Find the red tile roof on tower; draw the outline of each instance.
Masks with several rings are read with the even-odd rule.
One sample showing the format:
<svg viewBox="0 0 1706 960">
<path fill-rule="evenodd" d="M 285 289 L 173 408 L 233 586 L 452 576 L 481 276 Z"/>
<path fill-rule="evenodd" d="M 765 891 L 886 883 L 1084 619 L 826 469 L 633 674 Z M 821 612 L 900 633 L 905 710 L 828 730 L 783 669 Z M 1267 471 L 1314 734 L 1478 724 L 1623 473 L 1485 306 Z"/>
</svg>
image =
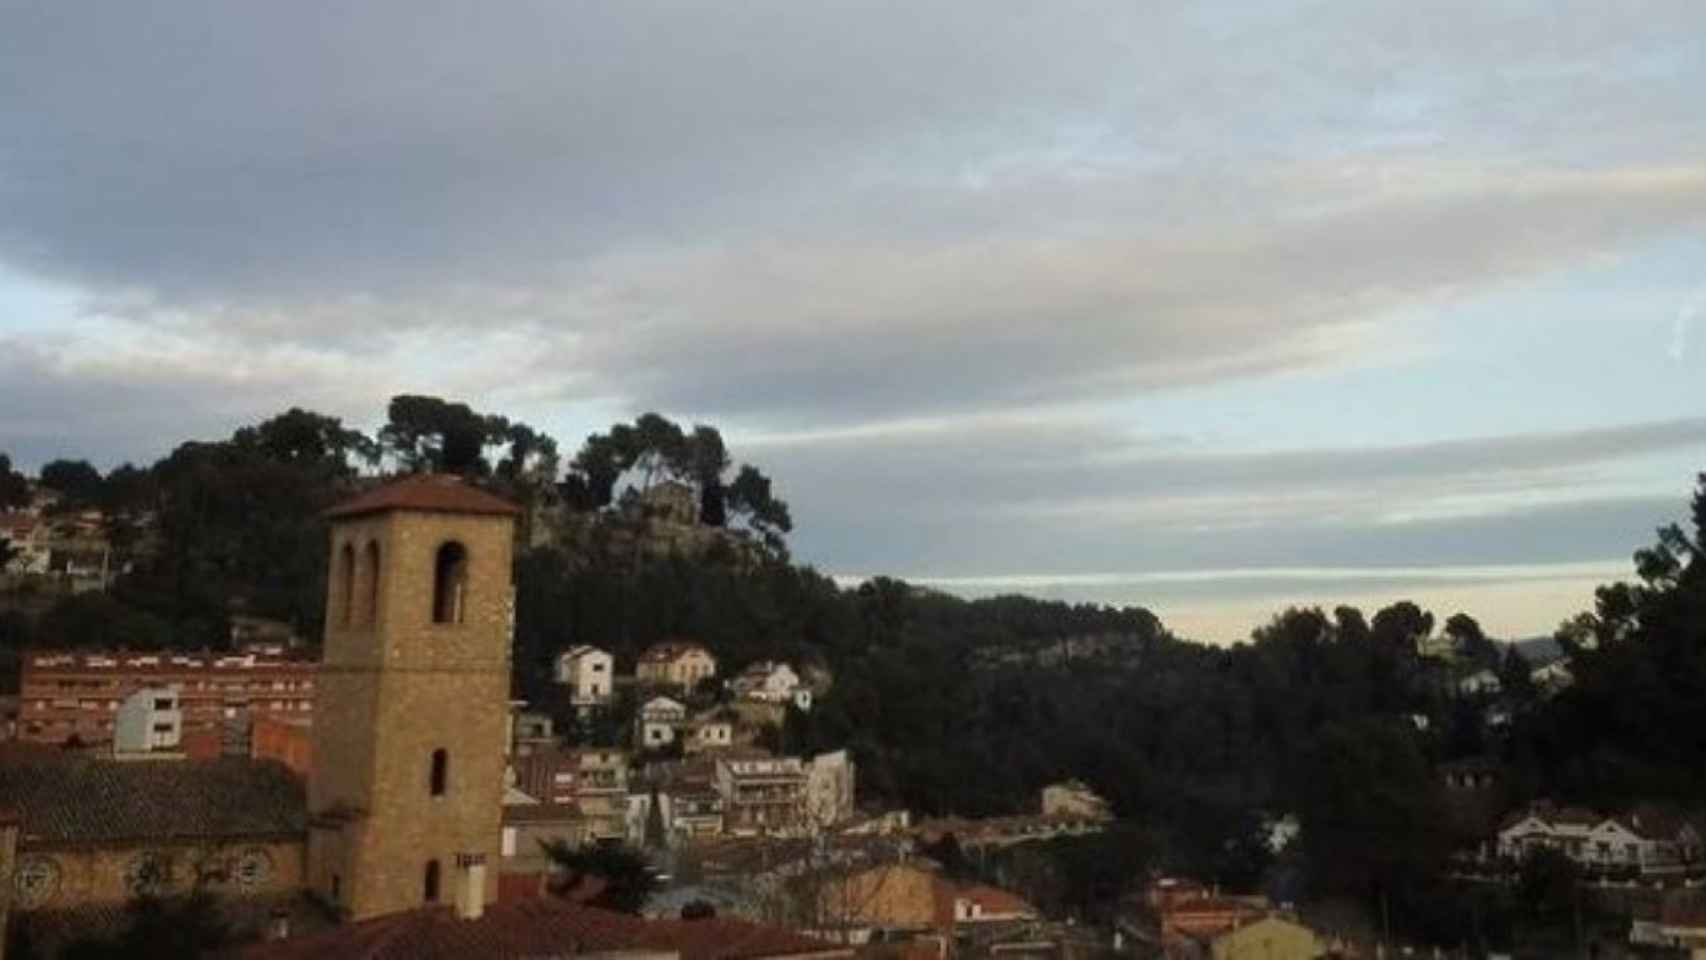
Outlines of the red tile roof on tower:
<svg viewBox="0 0 1706 960">
<path fill-rule="evenodd" d="M 781 929 L 722 918 L 650 921 L 633 916 L 571 904 L 551 897 L 488 905 L 480 919 L 460 920 L 449 907 L 430 907 L 359 922 L 319 935 L 259 945 L 239 953 L 242 960 L 324 960 L 327 956 L 360 960 L 516 960 L 528 957 L 564 957 L 574 954 L 625 951 L 676 954 L 682 960 L 769 960 L 773 958 L 812 958 L 851 957 L 851 948 L 816 940 Z"/>
<path fill-rule="evenodd" d="M 446 474 L 415 474 L 398 479 L 357 495 L 327 510 L 325 515 L 329 517 L 344 517 L 398 510 L 406 510 L 491 515 L 517 515 L 521 510 L 515 504 L 470 484 L 460 477 Z"/>
</svg>

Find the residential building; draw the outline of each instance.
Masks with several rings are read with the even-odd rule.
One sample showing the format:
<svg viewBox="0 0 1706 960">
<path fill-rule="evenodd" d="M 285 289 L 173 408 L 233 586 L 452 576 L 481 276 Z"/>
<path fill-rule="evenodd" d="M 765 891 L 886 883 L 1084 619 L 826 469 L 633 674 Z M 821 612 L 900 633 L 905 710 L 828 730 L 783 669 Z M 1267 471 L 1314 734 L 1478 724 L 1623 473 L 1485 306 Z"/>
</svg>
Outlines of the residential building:
<svg viewBox="0 0 1706 960">
<path fill-rule="evenodd" d="M 1215 960 L 1313 960 L 1322 955 L 1323 949 L 1319 938 L 1313 930 L 1292 920 L 1276 915 L 1270 915 L 1215 937 L 1208 943 L 1208 956 Z"/>
<path fill-rule="evenodd" d="M 114 754 L 121 757 L 178 752 L 181 743 L 183 720 L 178 687 L 174 685 L 142 687 L 124 699 L 116 714 L 113 742 Z"/>
<path fill-rule="evenodd" d="M 511 714 L 509 751 L 515 755 L 527 755 L 537 751 L 556 748 L 558 742 L 555 734 L 553 718 L 544 712 L 514 709 Z"/>
<path fill-rule="evenodd" d="M 850 820 L 854 813 L 855 781 L 855 766 L 846 749 L 817 755 L 807 764 L 806 807 L 809 821 L 814 828 L 826 828 Z"/>
<path fill-rule="evenodd" d="M 685 726 L 687 718 L 687 707 L 678 701 L 662 696 L 649 699 L 636 714 L 635 722 L 634 745 L 640 749 L 657 749 L 665 747 L 675 742 L 678 730 Z"/>
<path fill-rule="evenodd" d="M 815 927 L 827 937 L 855 944 L 911 940 L 937 943 L 943 953 L 956 940 L 988 938 L 990 929 L 1041 920 L 1040 911 L 1012 893 L 989 885 L 961 883 L 945 878 L 936 870 L 905 863 L 884 863 L 833 876 L 818 886 Z"/>
<path fill-rule="evenodd" d="M 301 777 L 306 778 L 312 769 L 312 725 L 310 720 L 288 718 L 260 717 L 253 724 L 250 757 L 257 760 L 276 760 Z"/>
<path fill-rule="evenodd" d="M 718 756 L 716 768 L 717 788 L 723 799 L 725 831 L 737 835 L 793 835 L 809 833 L 811 828 L 807 810 L 807 771 L 799 758 L 770 756 L 754 752 L 742 752 Z"/>
<path fill-rule="evenodd" d="M 659 792 L 666 806 L 667 816 L 665 825 L 670 837 L 680 840 L 693 841 L 719 836 L 724 832 L 724 801 L 713 780 L 707 779 L 679 780 Z"/>
<path fill-rule="evenodd" d="M 18 739 L 31 742 L 61 744 L 73 741 L 89 746 L 112 742 L 119 708 L 125 699 L 141 688 L 176 687 L 182 715 L 181 750 L 191 757 L 206 758 L 224 753 L 247 755 L 250 726 L 257 717 L 310 719 L 314 711 L 318 665 L 308 660 L 252 654 L 212 654 L 34 651 L 22 656 L 19 693 Z"/>
<path fill-rule="evenodd" d="M 614 685 L 614 660 L 610 653 L 589 645 L 575 645 L 559 654 L 556 661 L 556 683 L 569 687 L 571 703 L 578 708 L 586 709 L 606 705 L 612 700 Z"/>
<path fill-rule="evenodd" d="M 537 803 L 507 805 L 503 806 L 498 869 L 502 878 L 530 877 L 535 890 L 543 885 L 553 867 L 545 848 L 546 844 L 560 843 L 570 848 L 578 848 L 595 839 L 589 819 L 583 816 L 576 804 Z"/>
<path fill-rule="evenodd" d="M 1540 849 L 1558 850 L 1584 868 L 1633 870 L 1645 874 L 1678 872 L 1706 857 L 1703 841 L 1706 831 L 1696 820 L 1659 807 L 1646 806 L 1618 815 L 1609 816 L 1578 808 L 1557 808 L 1542 804 L 1508 817 L 1498 830 L 1496 848 L 1499 856 L 1519 860 Z"/>
<path fill-rule="evenodd" d="M 738 715 L 733 710 L 719 709 L 698 715 L 691 719 L 683 730 L 683 751 L 689 755 L 727 749 L 733 746 Z"/>
<path fill-rule="evenodd" d="M 0 573 L 19 575 L 41 575 L 49 572 L 52 556 L 49 525 L 39 517 L 27 512 L 0 512 L 0 540 L 8 543 L 15 555 L 0 569 Z"/>
<path fill-rule="evenodd" d="M 812 691 L 802 683 L 801 678 L 788 664 L 772 661 L 759 661 L 749 666 L 730 682 L 730 689 L 738 697 L 745 700 L 782 705 L 791 704 L 803 710 L 810 710 L 812 705 Z"/>
<path fill-rule="evenodd" d="M 1497 674 L 1489 669 L 1482 669 L 1463 678 L 1457 683 L 1458 692 L 1465 696 L 1495 695 L 1501 692 L 1502 686 Z"/>
<path fill-rule="evenodd" d="M 705 679 L 716 675 L 716 659 L 700 644 L 683 641 L 670 641 L 653 645 L 642 653 L 636 665 L 636 679 L 642 683 L 678 687 L 689 690 Z"/>
<path fill-rule="evenodd" d="M 626 805 L 628 793 L 628 755 L 623 751 L 606 748 L 582 748 L 569 750 L 545 750 L 514 758 L 515 788 L 544 804 L 573 808 L 586 822 L 587 836 L 598 839 L 619 839 L 625 836 Z"/>
<path fill-rule="evenodd" d="M 356 921 L 440 903 L 453 904 L 459 916 L 475 918 L 496 898 L 512 646 L 514 505 L 452 476 L 422 474 L 377 486 L 327 511 L 331 539 L 320 713 L 313 727 L 314 775 L 308 779 L 310 823 L 306 885 L 316 898 Z"/>
<path fill-rule="evenodd" d="M 1070 780 L 1048 785 L 1041 790 L 1041 811 L 1044 816 L 1061 816 L 1100 819 L 1113 819 L 1107 801 L 1080 780 Z"/>
</svg>

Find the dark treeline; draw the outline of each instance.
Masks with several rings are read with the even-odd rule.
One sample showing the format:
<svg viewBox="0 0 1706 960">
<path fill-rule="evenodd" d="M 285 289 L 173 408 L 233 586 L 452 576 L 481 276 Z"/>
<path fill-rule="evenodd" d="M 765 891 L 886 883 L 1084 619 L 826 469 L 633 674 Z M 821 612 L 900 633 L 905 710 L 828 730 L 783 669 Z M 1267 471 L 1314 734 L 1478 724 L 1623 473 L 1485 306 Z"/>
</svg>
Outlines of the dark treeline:
<svg viewBox="0 0 1706 960">
<path fill-rule="evenodd" d="M 1283 874 L 1309 895 L 1341 894 L 1381 904 L 1414 934 L 1446 943 L 1488 915 L 1436 881 L 1446 854 L 1473 841 L 1443 795 L 1437 769 L 1445 762 L 1475 757 L 1501 767 L 1507 806 L 1545 797 L 1615 810 L 1645 801 L 1696 805 L 1706 786 L 1706 474 L 1694 495 L 1691 528 L 1669 527 L 1635 557 L 1639 582 L 1608 585 L 1558 633 L 1576 682 L 1553 697 L 1534 689 L 1520 653 L 1488 639 L 1467 613 L 1443 619 L 1406 602 L 1368 613 L 1351 608 L 1287 610 L 1232 648 L 1177 639 L 1148 611 L 1005 597 L 968 601 L 881 577 L 849 589 L 786 556 L 791 517 L 760 470 L 733 466 L 714 428 L 683 429 L 654 414 L 590 437 L 565 467 L 552 439 L 526 426 L 433 398 L 398 397 L 374 439 L 321 415 L 295 409 L 216 443 L 187 443 L 148 469 L 122 467 L 92 483 L 83 469 L 55 467 L 55 478 L 108 512 L 112 539 L 136 560 L 111 596 L 68 598 L 37 616 L 0 613 L 0 645 L 217 646 L 232 608 L 290 620 L 312 638 L 322 613 L 326 534 L 319 512 L 381 469 L 456 470 L 530 506 L 545 498 L 580 514 L 613 510 L 629 487 L 675 478 L 700 491 L 702 522 L 744 529 L 767 548 L 756 562 L 674 558 L 636 565 L 587 564 L 549 545 L 517 555 L 516 685 L 528 699 L 551 704 L 550 658 L 568 643 L 589 642 L 613 649 L 623 670 L 646 644 L 677 635 L 702 639 L 730 669 L 767 657 L 828 671 L 834 683 L 809 715 L 792 714 L 779 740 L 790 752 L 850 747 L 858 764 L 861 803 L 931 814 L 988 815 L 1034 809 L 1041 785 L 1064 776 L 1085 779 L 1144 831 L 1149 864 L 1244 888 Z M 1303 825 L 1300 840 L 1277 861 L 1262 841 L 1265 820 L 1290 815 Z M 1505 692 L 1465 696 L 1455 682 L 1467 664 L 1497 672 Z M 1436 626 L 1452 645 L 1458 667 L 1421 653 Z M 16 495 L 9 471 L 0 471 L 0 493 Z"/>
</svg>

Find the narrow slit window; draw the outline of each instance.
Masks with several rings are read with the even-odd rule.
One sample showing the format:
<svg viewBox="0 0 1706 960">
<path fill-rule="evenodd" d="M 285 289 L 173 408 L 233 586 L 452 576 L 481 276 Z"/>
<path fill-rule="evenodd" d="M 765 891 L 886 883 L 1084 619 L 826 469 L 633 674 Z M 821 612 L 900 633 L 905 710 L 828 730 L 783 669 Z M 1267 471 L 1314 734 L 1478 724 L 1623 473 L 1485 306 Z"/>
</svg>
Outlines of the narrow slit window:
<svg viewBox="0 0 1706 960">
<path fill-rule="evenodd" d="M 446 793 L 448 759 L 446 750 L 441 748 L 434 751 L 431 758 L 429 781 L 430 796 L 442 796 Z"/>
<path fill-rule="evenodd" d="M 337 615 L 340 625 L 347 626 L 351 624 L 353 602 L 356 593 L 355 584 L 355 558 L 354 549 L 348 544 L 344 544 L 340 556 L 338 611 Z"/>
<path fill-rule="evenodd" d="M 378 621 L 378 610 L 380 587 L 380 549 L 376 541 L 369 541 L 365 551 L 365 568 L 363 612 L 363 623 L 369 626 L 376 625 Z"/>
</svg>

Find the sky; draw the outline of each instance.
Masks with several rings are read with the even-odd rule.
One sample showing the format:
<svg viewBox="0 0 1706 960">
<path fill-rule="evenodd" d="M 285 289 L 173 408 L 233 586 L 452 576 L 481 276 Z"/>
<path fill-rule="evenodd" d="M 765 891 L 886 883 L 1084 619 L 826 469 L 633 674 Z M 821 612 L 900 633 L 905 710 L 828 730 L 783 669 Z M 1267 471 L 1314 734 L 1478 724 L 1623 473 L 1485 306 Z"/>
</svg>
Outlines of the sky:
<svg viewBox="0 0 1706 960">
<path fill-rule="evenodd" d="M 646 410 L 721 427 L 737 457 L 761 464 L 793 507 L 795 556 L 839 577 L 893 574 L 969 595 L 1002 592 L 1150 607 L 1182 635 L 1233 642 L 1286 605 L 1419 601 L 1443 617 L 1464 609 L 1497 636 L 1549 633 L 1684 509 L 1706 451 L 1706 6 L 1695 1 L 1499 0 L 1140 3 L 1067 0 L 584 2 L 35 3 L 0 1 L 0 448 L 28 467 L 59 456 L 141 462 L 297 405 L 375 427 L 391 394 L 428 392 L 528 421 L 573 448 L 585 434 Z"/>
</svg>

